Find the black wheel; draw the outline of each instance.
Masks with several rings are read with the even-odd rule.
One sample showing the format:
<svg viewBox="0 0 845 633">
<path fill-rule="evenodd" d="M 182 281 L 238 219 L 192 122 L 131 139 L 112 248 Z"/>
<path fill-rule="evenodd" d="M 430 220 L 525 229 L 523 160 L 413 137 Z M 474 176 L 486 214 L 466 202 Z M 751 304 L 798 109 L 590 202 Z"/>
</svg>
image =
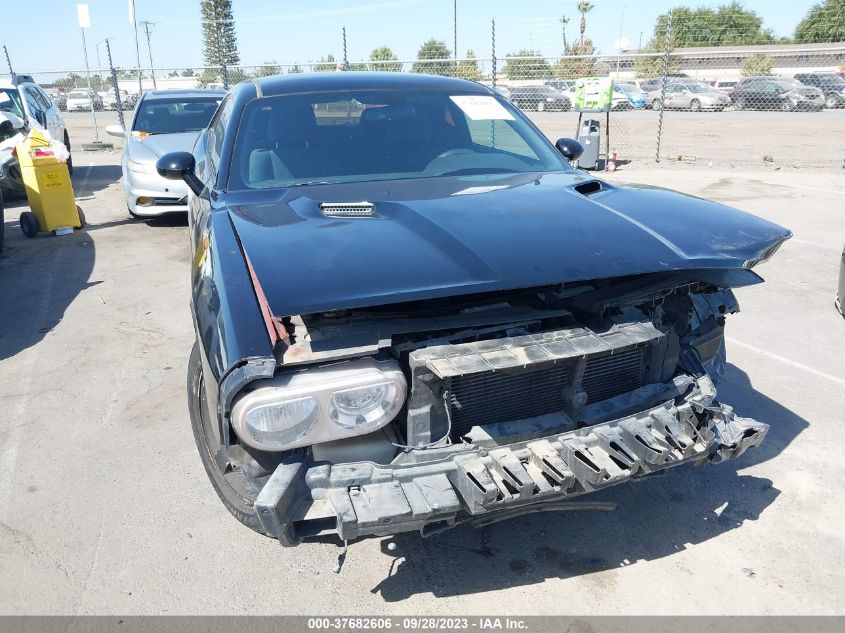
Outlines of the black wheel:
<svg viewBox="0 0 845 633">
<path fill-rule="evenodd" d="M 789 99 L 785 99 L 781 102 L 780 106 L 780 110 L 784 112 L 788 112 L 792 110 L 793 106 L 790 100 Z"/>
<path fill-rule="evenodd" d="M 80 224 L 80 228 L 84 228 L 87 224 L 86 218 L 84 213 L 81 208 L 77 207 L 77 210 L 79 218 Z"/>
<path fill-rule="evenodd" d="M 745 99 L 742 97 L 738 97 L 734 103 L 734 106 L 735 110 L 741 110 L 745 109 L 746 103 Z"/>
<path fill-rule="evenodd" d="M 202 463 L 216 493 L 230 513 L 243 524 L 257 532 L 263 533 L 253 506 L 254 499 L 243 488 L 243 476 L 236 470 L 223 471 L 214 458 L 220 445 L 218 426 L 216 420 L 209 420 L 207 414 L 206 395 L 199 346 L 195 341 L 189 360 L 187 381 L 188 403 L 193 434 Z"/>
<path fill-rule="evenodd" d="M 29 211 L 23 211 L 20 216 L 20 223 L 21 229 L 25 236 L 32 239 L 38 235 L 40 228 L 37 220 L 33 213 Z"/>
<path fill-rule="evenodd" d="M 2 191 L 0 189 L 0 253 L 2 253 L 4 249 L 4 235 L 5 231 L 4 216 L 4 207 Z"/>
<path fill-rule="evenodd" d="M 699 100 L 697 99 L 693 99 L 690 103 L 690 110 L 693 112 L 699 112 L 701 109 L 701 104 Z"/>
<path fill-rule="evenodd" d="M 651 106 L 653 110 L 657 110 L 658 111 L 662 109 L 663 108 L 663 104 L 661 100 L 662 99 L 657 98 L 655 99 L 654 99 Z"/>
<path fill-rule="evenodd" d="M 67 160 L 66 164 L 68 169 L 69 175 L 73 175 L 73 168 L 72 155 L 70 155 Z M 71 147 L 68 134 L 65 131 L 64 138 L 64 143 L 69 153 L 71 152 Z"/>
</svg>

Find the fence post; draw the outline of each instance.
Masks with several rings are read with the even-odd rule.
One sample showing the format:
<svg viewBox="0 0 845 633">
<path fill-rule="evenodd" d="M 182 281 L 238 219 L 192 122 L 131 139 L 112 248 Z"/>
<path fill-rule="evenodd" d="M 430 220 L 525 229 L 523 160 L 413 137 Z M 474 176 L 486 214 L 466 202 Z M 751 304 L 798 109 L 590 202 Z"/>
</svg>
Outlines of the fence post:
<svg viewBox="0 0 845 633">
<path fill-rule="evenodd" d="M 227 90 L 229 89 L 228 73 L 227 68 L 225 61 L 221 65 L 221 73 L 224 89 Z"/>
<path fill-rule="evenodd" d="M 492 85 L 494 89 L 496 88 L 497 78 L 497 70 L 496 47 L 496 41 L 495 18 L 492 21 L 491 37 L 492 51 Z"/>
<path fill-rule="evenodd" d="M 123 129 L 126 130 L 123 109 L 116 71 L 113 65 L 109 42 L 106 38 L 106 45 L 108 61 L 111 75 L 112 83 L 116 99 L 116 105 L 120 124 Z"/>
<path fill-rule="evenodd" d="M 665 108 L 665 95 L 668 78 L 670 53 L 670 41 L 672 21 L 672 11 L 671 8 L 668 12 L 665 39 L 663 66 L 661 85 L 660 106 L 657 132 L 655 161 L 659 162 L 660 158 L 662 127 Z"/>
<path fill-rule="evenodd" d="M 342 45 L 343 55 L 342 68 L 344 71 L 348 69 L 347 48 L 346 28 L 344 25 L 342 28 Z"/>
</svg>

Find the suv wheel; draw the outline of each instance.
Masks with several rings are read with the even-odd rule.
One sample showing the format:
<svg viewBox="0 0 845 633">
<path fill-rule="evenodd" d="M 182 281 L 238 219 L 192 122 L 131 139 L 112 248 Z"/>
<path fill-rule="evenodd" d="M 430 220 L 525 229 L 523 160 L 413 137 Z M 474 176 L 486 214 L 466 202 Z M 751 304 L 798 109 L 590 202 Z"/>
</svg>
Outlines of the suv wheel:
<svg viewBox="0 0 845 633">
<path fill-rule="evenodd" d="M 64 137 L 64 143 L 69 153 L 71 152 L 71 146 L 68 133 L 65 130 Z M 67 160 L 67 166 L 69 175 L 73 175 L 73 168 L 72 155 L 70 155 Z"/>
<path fill-rule="evenodd" d="M 741 110 L 745 109 L 746 103 L 745 98 L 741 97 L 738 97 L 734 103 L 734 106 L 735 110 Z"/>
<path fill-rule="evenodd" d="M 701 104 L 699 100 L 697 99 L 693 99 L 690 103 L 690 110 L 693 112 L 699 112 L 701 109 Z"/>
<path fill-rule="evenodd" d="M 663 108 L 663 104 L 660 98 L 655 98 L 653 101 L 651 106 L 653 110 L 657 110 L 658 111 L 662 109 Z"/>
<path fill-rule="evenodd" d="M 827 95 L 825 101 L 825 107 L 831 109 L 838 107 L 839 101 L 838 96 L 834 93 L 830 93 L 832 94 Z"/>
</svg>

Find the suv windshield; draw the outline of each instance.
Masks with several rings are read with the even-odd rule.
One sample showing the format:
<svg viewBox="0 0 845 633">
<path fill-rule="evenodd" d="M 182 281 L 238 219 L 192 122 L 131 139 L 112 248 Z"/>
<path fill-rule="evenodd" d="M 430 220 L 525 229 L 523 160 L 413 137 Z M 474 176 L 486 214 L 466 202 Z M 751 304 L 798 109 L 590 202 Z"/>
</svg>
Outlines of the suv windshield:
<svg viewBox="0 0 845 633">
<path fill-rule="evenodd" d="M 290 95 L 254 100 L 245 108 L 237 134 L 229 178 L 229 189 L 282 187 L 297 184 L 334 183 L 459 175 L 561 171 L 570 169 L 562 157 L 507 101 L 492 95 L 463 95 L 440 92 L 368 91 Z"/>
<path fill-rule="evenodd" d="M 133 122 L 132 131 L 143 132 L 147 134 L 167 134 L 200 131 L 205 128 L 222 100 L 222 96 L 207 97 L 159 98 L 144 101 L 139 109 Z"/>
<path fill-rule="evenodd" d="M 845 87 L 845 80 L 837 75 L 831 74 L 824 74 L 822 75 L 818 75 L 818 79 L 820 84 L 841 86 Z"/>
<path fill-rule="evenodd" d="M 23 118 L 24 115 L 19 93 L 16 89 L 2 88 L 4 89 L 0 89 L 0 111 L 9 112 Z"/>
</svg>

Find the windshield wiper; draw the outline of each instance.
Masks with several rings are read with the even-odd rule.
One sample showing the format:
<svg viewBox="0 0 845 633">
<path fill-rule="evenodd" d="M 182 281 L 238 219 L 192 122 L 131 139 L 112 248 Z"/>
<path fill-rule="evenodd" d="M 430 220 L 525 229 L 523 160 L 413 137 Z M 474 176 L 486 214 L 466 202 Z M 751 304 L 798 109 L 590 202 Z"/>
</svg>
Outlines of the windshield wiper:
<svg viewBox="0 0 845 633">
<path fill-rule="evenodd" d="M 324 185 L 325 184 L 336 184 L 329 181 L 312 180 L 310 181 L 305 181 L 295 182 L 285 186 L 291 187 L 294 186 Z"/>
</svg>

